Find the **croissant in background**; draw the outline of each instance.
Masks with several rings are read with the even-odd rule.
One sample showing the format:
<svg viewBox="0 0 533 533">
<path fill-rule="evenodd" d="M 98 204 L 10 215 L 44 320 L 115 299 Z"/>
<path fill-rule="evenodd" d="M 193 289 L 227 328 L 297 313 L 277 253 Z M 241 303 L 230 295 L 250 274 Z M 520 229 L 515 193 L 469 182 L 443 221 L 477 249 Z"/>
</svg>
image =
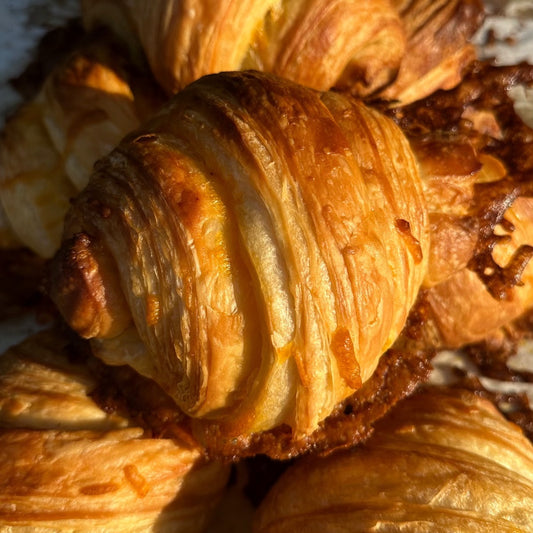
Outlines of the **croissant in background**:
<svg viewBox="0 0 533 533">
<path fill-rule="evenodd" d="M 458 390 L 427 389 L 401 402 L 378 423 L 373 437 L 363 445 L 348 451 L 334 453 L 326 457 L 310 456 L 300 460 L 286 471 L 264 500 L 256 517 L 254 533 L 370 531 L 391 532 L 401 531 L 426 532 L 486 532 L 490 531 L 529 532 L 533 527 L 533 447 L 517 426 L 505 420 L 492 403 L 472 393 Z"/>
<path fill-rule="evenodd" d="M 128 133 L 155 112 L 163 101 L 160 91 L 147 73 L 129 64 L 127 53 L 109 37 L 100 33 L 86 38 L 83 44 L 54 69 L 35 98 L 21 107 L 7 123 L 0 142 L 0 244 L 5 247 L 26 246 L 44 258 L 51 257 L 59 246 L 65 213 L 71 200 L 87 183 L 95 161 L 107 153 Z"/>
<path fill-rule="evenodd" d="M 417 166 L 405 137 L 392 121 L 345 95 L 317 92 L 271 75 L 249 72 L 206 76 L 177 95 L 143 130 L 129 136 L 111 155 L 99 161 L 89 184 L 75 202 L 67 218 L 65 241 L 51 268 L 50 294 L 71 328 L 92 341 L 92 349 L 109 364 L 127 364 L 156 381 L 192 419 L 197 435 L 207 432 L 218 447 L 245 448 L 251 435 L 282 426 L 292 427 L 292 438 L 305 442 L 321 422 L 373 375 L 381 355 L 391 346 L 402 329 L 425 274 L 429 236 L 427 214 Z"/>
<path fill-rule="evenodd" d="M 454 348 L 489 339 L 498 343 L 517 327 L 512 322 L 531 311 L 533 300 L 533 206 L 531 128 L 515 110 L 516 104 L 510 95 L 515 87 L 531 87 L 533 83 L 533 68 L 528 65 L 497 67 L 481 62 L 474 62 L 458 87 L 450 91 L 440 91 L 418 102 L 388 111 L 407 136 L 420 167 L 430 221 L 431 243 L 428 261 L 428 271 L 420 293 L 418 315 L 423 320 L 428 342 L 435 347 Z"/>
<path fill-rule="evenodd" d="M 156 438 L 138 425 L 133 415 L 97 403 L 95 395 L 103 379 L 68 335 L 58 329 L 51 329 L 37 334 L 0 356 L 0 531 L 119 531 L 198 532 L 204 530 L 228 479 L 228 466 L 206 461 L 201 450 L 190 443 L 176 438 Z M 118 404 L 115 390 L 112 401 Z"/>
<path fill-rule="evenodd" d="M 461 0 L 441 1 L 417 0 L 413 2 L 381 0 L 293 0 L 282 2 L 270 0 L 224 1 L 183 1 L 127 2 L 123 0 L 83 0 L 82 5 L 84 24 L 89 30 L 104 24 L 126 41 L 138 56 L 145 53 L 155 77 L 168 94 L 172 94 L 204 75 L 225 71 L 253 69 L 269 72 L 319 90 L 327 90 L 335 86 L 362 96 L 381 94 L 388 99 L 413 100 L 429 94 L 439 88 L 450 88 L 459 82 L 463 68 L 477 56 L 469 40 L 482 23 L 484 12 L 481 0 Z"/>
</svg>

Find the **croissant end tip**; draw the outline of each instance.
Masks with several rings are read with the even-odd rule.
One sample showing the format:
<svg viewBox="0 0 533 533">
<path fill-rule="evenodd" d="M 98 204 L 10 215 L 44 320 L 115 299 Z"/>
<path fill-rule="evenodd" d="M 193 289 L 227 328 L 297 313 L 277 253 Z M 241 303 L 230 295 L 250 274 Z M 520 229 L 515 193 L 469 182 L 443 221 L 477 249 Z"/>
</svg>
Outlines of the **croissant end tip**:
<svg viewBox="0 0 533 533">
<path fill-rule="evenodd" d="M 112 337 L 124 330 L 129 323 L 130 317 L 124 298 L 117 285 L 113 283 L 116 278 L 116 268 L 106 257 L 100 244 L 85 233 L 78 233 L 63 245 L 50 264 L 48 293 L 60 313 L 71 328 L 84 338 L 105 337 Z"/>
</svg>

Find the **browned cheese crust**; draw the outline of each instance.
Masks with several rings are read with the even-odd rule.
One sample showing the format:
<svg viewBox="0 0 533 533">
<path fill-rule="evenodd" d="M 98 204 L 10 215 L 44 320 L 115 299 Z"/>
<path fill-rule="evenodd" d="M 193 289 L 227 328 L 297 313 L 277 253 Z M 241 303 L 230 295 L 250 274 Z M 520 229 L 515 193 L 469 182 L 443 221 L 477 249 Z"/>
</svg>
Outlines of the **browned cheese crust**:
<svg viewBox="0 0 533 533">
<path fill-rule="evenodd" d="M 532 130 L 517 114 L 508 90 L 521 84 L 529 87 L 533 79 L 533 69 L 527 65 L 496 67 L 480 62 L 473 65 L 460 86 L 451 91 L 440 91 L 419 102 L 390 111 L 410 140 L 420 166 L 428 205 L 432 239 L 428 272 L 420 298 L 419 317 L 426 321 L 426 332 L 432 345 L 453 348 L 480 341 L 502 339 L 511 322 L 520 317 L 530 309 L 533 301 L 533 265 L 530 260 L 533 254 L 533 209 L 531 173 L 533 169 L 531 154 Z"/>
</svg>

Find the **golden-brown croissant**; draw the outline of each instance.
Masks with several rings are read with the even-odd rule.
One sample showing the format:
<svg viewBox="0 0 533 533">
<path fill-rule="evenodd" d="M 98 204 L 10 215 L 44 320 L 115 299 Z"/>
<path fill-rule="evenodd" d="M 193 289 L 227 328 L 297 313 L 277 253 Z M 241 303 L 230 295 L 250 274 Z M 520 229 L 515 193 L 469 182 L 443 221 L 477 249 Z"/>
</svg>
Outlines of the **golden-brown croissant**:
<svg viewBox="0 0 533 533">
<path fill-rule="evenodd" d="M 108 157 L 100 160 L 87 188 L 78 197 L 67 219 L 65 242 L 52 267 L 50 293 L 70 326 L 84 337 L 91 338 L 93 350 L 108 364 L 129 364 L 140 373 L 154 379 L 193 420 L 196 431 L 213 434 L 218 446 L 248 440 L 252 434 L 282 426 L 292 427 L 293 438 L 305 441 L 325 418 L 372 376 L 380 358 L 400 333 L 426 271 L 428 240 L 427 215 L 417 165 L 405 137 L 392 121 L 351 98 L 334 92 L 320 93 L 271 75 L 249 72 L 207 76 L 184 90 L 141 131 L 130 136 Z"/>
<path fill-rule="evenodd" d="M 423 129 L 431 99 L 391 111 L 402 130 L 349 96 L 333 92 L 319 93 L 268 74 L 249 72 L 208 76 L 184 90 L 142 130 L 130 136 L 112 155 L 100 162 L 90 184 L 69 214 L 65 243 L 52 268 L 51 294 L 70 327 L 91 340 L 94 351 L 108 364 L 129 364 L 140 373 L 154 379 L 191 418 L 196 437 L 232 455 L 249 446 L 259 432 L 288 428 L 299 449 L 317 446 L 315 438 L 328 417 L 346 408 L 345 400 L 373 378 L 382 354 L 392 346 L 392 361 L 400 351 L 461 345 L 489 337 L 533 306 L 532 226 L 530 188 L 516 171 L 517 155 L 505 147 L 521 140 L 527 145 L 531 130 L 516 117 L 507 94 L 508 78 L 528 80 L 533 70 L 506 71 L 480 66 L 482 74 L 442 98 L 460 108 L 429 113 L 429 132 Z M 501 125 L 498 134 L 480 124 L 484 109 L 473 97 L 484 82 L 491 88 L 490 99 L 500 98 L 500 111 L 507 109 L 506 118 L 492 116 L 492 128 Z M 411 312 L 406 333 L 398 338 L 416 297 L 418 306 Z M 461 280 L 452 294 L 445 292 L 455 278 Z M 413 344 L 411 326 L 418 321 L 418 330 Z M 492 266 L 494 277 L 477 266 Z M 325 436 L 326 446 L 334 445 L 335 437 Z M 429 245 L 427 220 L 432 233 Z"/>
<path fill-rule="evenodd" d="M 374 436 L 365 444 L 348 451 L 338 452 L 325 457 L 307 457 L 288 469 L 269 493 L 258 511 L 254 531 L 258 533 L 367 531 L 394 532 L 401 531 L 418 532 L 528 532 L 533 530 L 533 446 L 517 426 L 505 420 L 490 402 L 469 392 L 429 390 L 415 395 L 397 405 L 377 426 Z"/>
<path fill-rule="evenodd" d="M 484 7 L 479 0 L 460 0 L 433 2 L 417 0 L 404 7 L 404 2 L 381 0 L 354 1 L 292 0 L 283 2 L 261 0 L 235 1 L 158 1 L 148 4 L 136 1 L 112 0 L 86 0 L 82 2 L 85 25 L 91 29 L 103 23 L 111 28 L 134 48 L 142 48 L 159 83 L 171 94 L 204 75 L 222 71 L 256 69 L 272 73 L 320 90 L 327 90 L 334 86 L 342 87 L 360 96 L 372 94 L 398 79 L 386 92 L 387 98 L 415 98 L 429 94 L 439 87 L 449 87 L 458 81 L 463 66 L 476 55 L 468 41 L 481 22 Z"/>
<path fill-rule="evenodd" d="M 378 87 L 394 74 L 405 47 L 405 39 L 399 16 L 387 0 L 345 1 L 326 2 L 319 0 L 294 0 L 282 3 L 270 0 L 225 1 L 159 1 L 148 3 L 117 0 L 90 0 L 82 3 L 85 24 L 89 29 L 103 23 L 112 27 L 131 43 L 139 42 L 144 50 L 156 78 L 170 95 L 206 74 L 254 68 L 267 71 L 322 90 L 330 88 L 345 70 L 371 88 Z M 381 53 L 375 55 L 376 47 Z"/>
<path fill-rule="evenodd" d="M 170 438 L 154 438 L 127 413 L 114 412 L 94 399 L 100 378 L 66 334 L 57 328 L 41 332 L 9 350 L 0 359 L 0 531 L 144 531 L 203 531 L 227 481 L 228 466 L 206 461 L 201 450 L 193 444 Z"/>
<path fill-rule="evenodd" d="M 121 139 L 154 111 L 162 101 L 158 89 L 148 76 L 130 65 L 125 52 L 108 37 L 100 34 L 90 38 L 51 72 L 37 96 L 21 107 L 7 123 L 0 144 L 0 242 L 6 246 L 27 246 L 43 257 L 51 257 L 59 245 L 64 217 L 71 199 L 86 185 L 95 160 L 109 152 Z"/>
</svg>

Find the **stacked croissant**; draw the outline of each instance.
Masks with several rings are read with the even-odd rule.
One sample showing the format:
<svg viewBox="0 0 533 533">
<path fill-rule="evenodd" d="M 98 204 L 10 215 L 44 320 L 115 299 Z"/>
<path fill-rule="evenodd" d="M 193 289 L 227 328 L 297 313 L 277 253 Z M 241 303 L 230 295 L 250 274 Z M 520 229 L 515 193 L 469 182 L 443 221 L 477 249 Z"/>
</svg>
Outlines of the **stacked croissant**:
<svg viewBox="0 0 533 533">
<path fill-rule="evenodd" d="M 5 250 L 27 249 L 42 260 L 42 282 L 55 323 L 0 357 L 0 531 L 246 531 L 249 525 L 219 518 L 248 460 L 262 456 L 286 470 L 254 510 L 241 500 L 242 516 L 252 514 L 256 531 L 532 531 L 533 447 L 522 431 L 477 393 L 426 385 L 435 351 L 481 343 L 500 345 L 527 333 L 533 303 L 533 242 L 532 131 L 516 113 L 508 90 L 533 83 L 533 66 L 497 67 L 478 61 L 470 39 L 483 20 L 483 4 L 473 0 L 412 0 L 162 1 L 82 0 L 84 35 L 76 49 L 49 74 L 38 93 L 8 120 L 0 145 L 0 243 Z M 249 469 L 247 485 L 261 484 Z"/>
</svg>

